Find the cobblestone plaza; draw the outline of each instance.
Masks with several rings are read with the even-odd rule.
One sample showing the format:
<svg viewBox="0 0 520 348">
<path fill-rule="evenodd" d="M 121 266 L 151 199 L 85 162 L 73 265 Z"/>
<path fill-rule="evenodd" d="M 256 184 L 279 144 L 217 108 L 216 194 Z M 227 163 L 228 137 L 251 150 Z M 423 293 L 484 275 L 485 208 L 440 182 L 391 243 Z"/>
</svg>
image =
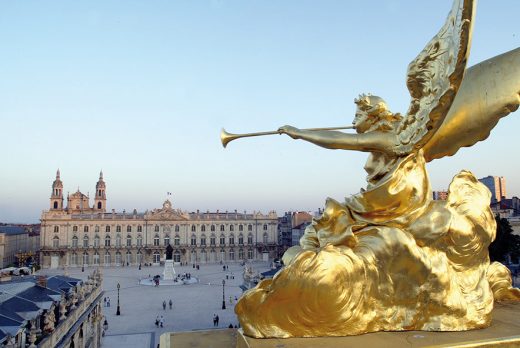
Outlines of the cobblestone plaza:
<svg viewBox="0 0 520 348">
<path fill-rule="evenodd" d="M 201 265 L 199 271 L 191 266 L 176 266 L 174 271 L 178 274 L 189 272 L 200 281 L 196 284 L 173 286 L 145 286 L 137 284 L 141 278 L 162 274 L 163 267 L 158 266 L 144 267 L 140 270 L 136 267 L 102 267 L 104 297 L 110 298 L 110 307 L 103 307 L 103 311 L 108 323 L 108 329 L 103 340 L 103 347 L 148 347 L 155 348 L 159 342 L 159 336 L 165 332 L 171 332 L 216 329 L 213 325 L 213 315 L 219 315 L 219 328 L 227 328 L 230 324 L 237 325 L 238 321 L 234 311 L 235 297 L 239 298 L 242 294 L 243 268 L 240 264 L 229 264 L 228 271 L 223 271 L 223 265 L 217 264 Z M 90 269 L 70 268 L 72 269 L 41 270 L 41 274 L 67 274 L 73 277 L 84 279 L 88 276 Z M 269 269 L 269 264 L 264 262 L 251 263 L 254 270 L 262 272 Z M 116 316 L 117 306 L 117 284 L 120 284 L 120 316 Z M 158 329 L 155 324 L 156 317 L 164 316 L 164 327 Z M 164 311 L 162 304 L 165 300 L 167 304 L 171 298 L 174 307 L 170 310 L 168 305 Z M 224 292 L 226 305 L 226 309 L 222 310 L 223 291 L 222 280 L 225 280 Z"/>
</svg>

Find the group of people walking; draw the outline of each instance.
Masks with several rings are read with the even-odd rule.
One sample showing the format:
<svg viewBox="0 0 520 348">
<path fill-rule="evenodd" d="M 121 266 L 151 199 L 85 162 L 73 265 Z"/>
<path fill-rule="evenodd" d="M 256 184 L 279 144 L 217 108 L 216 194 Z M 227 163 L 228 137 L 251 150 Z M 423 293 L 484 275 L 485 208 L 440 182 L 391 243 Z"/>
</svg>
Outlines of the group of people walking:
<svg viewBox="0 0 520 348">
<path fill-rule="evenodd" d="M 173 308 L 173 303 L 172 299 L 170 299 L 168 305 L 169 303 L 169 309 L 172 310 Z M 167 303 L 165 299 L 162 304 L 163 308 L 163 310 L 166 310 Z"/>
<path fill-rule="evenodd" d="M 104 297 L 104 307 L 110 307 L 110 298 L 108 297 Z"/>
</svg>

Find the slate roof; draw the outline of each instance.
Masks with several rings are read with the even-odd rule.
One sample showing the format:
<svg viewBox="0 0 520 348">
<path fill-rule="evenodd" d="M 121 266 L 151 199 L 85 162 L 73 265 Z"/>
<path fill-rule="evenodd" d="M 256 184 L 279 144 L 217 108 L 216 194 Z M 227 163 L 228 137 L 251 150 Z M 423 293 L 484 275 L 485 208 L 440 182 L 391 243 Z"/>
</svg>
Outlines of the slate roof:
<svg viewBox="0 0 520 348">
<path fill-rule="evenodd" d="M 25 228 L 18 226 L 0 226 L 0 233 L 4 233 L 9 235 L 13 235 L 22 234 L 26 233 Z"/>
</svg>

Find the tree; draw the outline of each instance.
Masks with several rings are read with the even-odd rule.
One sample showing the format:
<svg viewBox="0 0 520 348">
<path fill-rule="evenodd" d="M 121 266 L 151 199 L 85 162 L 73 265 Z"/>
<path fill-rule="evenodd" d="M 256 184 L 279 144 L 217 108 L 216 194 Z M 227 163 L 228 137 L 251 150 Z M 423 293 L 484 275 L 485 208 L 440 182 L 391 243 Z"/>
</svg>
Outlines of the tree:
<svg viewBox="0 0 520 348">
<path fill-rule="evenodd" d="M 518 263 L 518 259 L 520 258 L 520 236 L 513 234 L 513 230 L 507 219 L 500 218 L 498 214 L 495 218 L 497 225 L 496 239 L 489 245 L 489 253 L 491 261 L 496 261 L 504 263 L 508 261 L 508 255 L 513 263 Z"/>
</svg>

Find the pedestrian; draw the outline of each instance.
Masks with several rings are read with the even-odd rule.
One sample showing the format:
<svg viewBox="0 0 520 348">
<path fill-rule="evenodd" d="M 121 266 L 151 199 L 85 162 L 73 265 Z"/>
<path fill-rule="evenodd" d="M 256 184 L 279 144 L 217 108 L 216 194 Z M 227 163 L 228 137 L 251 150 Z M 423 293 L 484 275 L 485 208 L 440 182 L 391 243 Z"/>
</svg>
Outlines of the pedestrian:
<svg viewBox="0 0 520 348">
<path fill-rule="evenodd" d="M 171 299 L 169 301 L 169 307 L 171 311 L 172 309 L 173 303 Z"/>
<path fill-rule="evenodd" d="M 159 326 L 159 316 L 157 316 L 155 322 L 156 327 L 158 328 Z"/>
<path fill-rule="evenodd" d="M 237 296 L 235 296 L 235 302 L 238 301 Z"/>
<path fill-rule="evenodd" d="M 217 314 L 216 319 L 216 326 L 220 325 L 219 324 L 219 317 Z"/>
<path fill-rule="evenodd" d="M 161 316 L 159 322 L 160 324 L 161 329 L 164 325 L 164 319 L 162 315 Z"/>
<path fill-rule="evenodd" d="M 228 328 L 233 329 L 233 324 L 230 323 L 228 327 Z"/>
<path fill-rule="evenodd" d="M 232 296 L 229 296 L 229 303 L 232 304 L 233 304 L 233 300 Z"/>
<path fill-rule="evenodd" d="M 107 307 L 110 307 L 110 299 L 111 298 L 107 297 Z"/>
<path fill-rule="evenodd" d="M 213 317 L 213 323 L 215 328 L 217 325 L 217 318 L 216 320 L 217 317 L 215 313 Z"/>
<path fill-rule="evenodd" d="M 105 296 L 104 299 L 104 307 L 107 307 L 107 300 Z"/>
<path fill-rule="evenodd" d="M 162 306 L 163 304 L 163 310 L 167 309 L 166 308 L 166 302 L 164 299 Z"/>
</svg>

